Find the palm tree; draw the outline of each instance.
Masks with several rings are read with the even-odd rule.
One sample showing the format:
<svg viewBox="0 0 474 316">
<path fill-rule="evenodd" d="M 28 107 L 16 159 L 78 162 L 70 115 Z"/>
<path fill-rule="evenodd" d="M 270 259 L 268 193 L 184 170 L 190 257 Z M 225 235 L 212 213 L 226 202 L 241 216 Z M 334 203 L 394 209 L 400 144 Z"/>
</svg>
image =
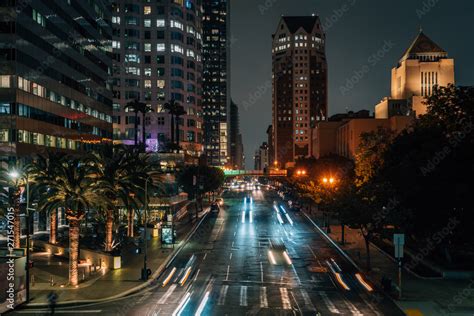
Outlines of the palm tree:
<svg viewBox="0 0 474 316">
<path fill-rule="evenodd" d="M 102 179 L 106 189 L 104 193 L 111 202 L 110 207 L 106 209 L 105 213 L 106 221 L 106 225 L 105 251 L 109 252 L 113 250 L 113 223 L 118 205 L 125 205 L 136 204 L 129 196 L 130 192 L 138 192 L 140 189 L 140 180 L 143 176 L 138 173 L 134 172 L 137 162 L 137 156 L 136 151 L 128 150 L 122 146 L 111 146 L 109 145 L 104 147 L 96 153 L 102 173 Z M 133 237 L 133 212 L 129 212 L 129 232 Z"/>
<path fill-rule="evenodd" d="M 134 112 L 135 116 L 134 128 L 135 130 L 135 146 L 139 145 L 138 144 L 138 113 L 143 113 L 143 120 L 142 124 L 143 130 L 143 143 L 145 143 L 145 121 L 144 123 L 145 114 L 149 111 L 145 110 L 148 108 L 146 104 L 141 102 L 140 103 L 138 99 L 134 99 L 136 100 L 127 103 L 125 107 L 125 109 L 127 109 Z"/>
<path fill-rule="evenodd" d="M 170 101 L 164 104 L 163 108 L 168 111 L 168 112 L 171 116 L 171 133 L 170 131 L 171 137 L 171 144 L 174 145 L 175 143 L 174 136 L 175 138 L 175 115 L 178 111 L 179 103 L 178 103 L 173 99 L 170 100 Z"/>
<path fill-rule="evenodd" d="M 53 151 L 46 154 L 48 155 L 39 155 L 29 166 L 31 172 L 32 178 L 32 184 L 31 188 L 32 192 L 32 196 L 40 196 L 43 194 L 47 194 L 47 187 L 42 186 L 37 183 L 36 179 L 42 179 L 49 178 L 51 182 L 55 179 L 58 168 L 58 164 L 65 156 L 65 154 L 60 152 Z M 38 207 L 38 211 L 44 211 L 49 212 L 50 224 L 49 243 L 53 244 L 57 243 L 57 208 L 39 209 Z M 39 191 L 40 187 L 41 188 L 46 190 L 45 192 Z"/>
<path fill-rule="evenodd" d="M 176 146 L 178 149 L 179 151 L 179 144 L 180 140 L 179 133 L 179 122 L 180 117 L 186 114 L 188 114 L 187 113 L 182 105 L 178 105 L 174 114 L 176 119 Z"/>
<path fill-rule="evenodd" d="M 38 175 L 35 179 L 37 186 L 37 190 L 44 193 L 39 199 L 39 209 L 64 207 L 69 224 L 69 283 L 73 286 L 78 285 L 78 267 L 79 249 L 80 223 L 84 218 L 88 209 L 96 207 L 109 207 L 109 203 L 103 194 L 105 186 L 101 177 L 101 171 L 95 159 L 91 158 L 80 159 L 75 157 L 66 156 L 57 163 L 56 172 L 56 176 L 52 178 L 48 176 Z"/>
</svg>

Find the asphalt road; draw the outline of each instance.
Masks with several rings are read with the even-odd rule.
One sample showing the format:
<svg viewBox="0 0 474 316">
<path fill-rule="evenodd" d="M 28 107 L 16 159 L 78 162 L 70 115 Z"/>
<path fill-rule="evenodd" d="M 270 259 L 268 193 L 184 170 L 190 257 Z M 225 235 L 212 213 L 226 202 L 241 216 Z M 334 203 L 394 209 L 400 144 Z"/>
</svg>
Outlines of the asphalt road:
<svg viewBox="0 0 474 316">
<path fill-rule="evenodd" d="M 310 221 L 300 213 L 291 212 L 281 208 L 282 204 L 274 191 L 228 192 L 224 193 L 225 207 L 217 216 L 210 214 L 188 243 L 176 257 L 154 286 L 134 295 L 121 299 L 104 303 L 57 309 L 56 314 L 138 315 L 142 316 L 165 315 L 318 315 L 404 315 L 392 302 L 381 295 L 367 290 L 356 277 L 357 270 L 339 254 L 318 232 Z M 269 253 L 271 243 L 285 245 L 287 258 L 279 250 L 272 251 L 273 259 Z M 44 315 L 47 310 L 18 310 L 17 314 Z M 251 193 L 252 203 L 244 203 L 244 196 Z M 274 258 L 277 264 L 271 264 Z"/>
</svg>

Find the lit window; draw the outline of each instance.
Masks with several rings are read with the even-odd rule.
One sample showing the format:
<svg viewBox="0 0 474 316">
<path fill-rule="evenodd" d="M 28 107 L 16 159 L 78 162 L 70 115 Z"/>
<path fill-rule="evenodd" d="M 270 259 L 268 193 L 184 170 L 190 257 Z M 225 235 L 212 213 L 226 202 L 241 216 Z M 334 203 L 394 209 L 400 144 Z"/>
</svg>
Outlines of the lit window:
<svg viewBox="0 0 474 316">
<path fill-rule="evenodd" d="M 144 14 L 147 15 L 151 14 L 151 6 L 144 6 Z"/>
<path fill-rule="evenodd" d="M 164 52 L 166 49 L 166 47 L 164 43 L 158 43 L 157 46 L 157 51 L 160 52 Z"/>
<path fill-rule="evenodd" d="M 144 22 L 144 27 L 151 27 L 151 20 L 149 19 L 145 19 Z"/>
<path fill-rule="evenodd" d="M 184 30 L 184 27 L 182 23 L 177 21 L 171 20 L 170 21 L 170 27 L 175 28 L 177 28 L 181 30 Z"/>
<path fill-rule="evenodd" d="M 180 45 L 175 44 L 171 44 L 171 52 L 177 52 L 183 54 L 184 52 L 183 46 L 182 48 Z"/>
<path fill-rule="evenodd" d="M 120 17 L 116 16 L 113 16 L 112 19 L 112 23 L 116 24 L 120 24 Z"/>
<path fill-rule="evenodd" d="M 147 52 L 151 52 L 151 43 L 145 43 L 144 46 L 144 51 Z"/>
<path fill-rule="evenodd" d="M 187 50 L 187 57 L 191 57 L 194 58 L 195 56 L 195 54 L 193 50 Z"/>
<path fill-rule="evenodd" d="M 1 76 L 0 77 L 0 88 L 9 88 L 10 86 L 10 76 L 8 75 L 3 75 Z"/>
<path fill-rule="evenodd" d="M 151 76 L 151 70 L 152 72 L 151 68 L 145 68 L 144 71 L 144 75 L 147 76 Z"/>
<path fill-rule="evenodd" d="M 165 20 L 163 19 L 157 19 L 157 27 L 165 27 Z"/>
<path fill-rule="evenodd" d="M 165 86 L 165 80 L 157 80 L 157 87 L 163 89 Z"/>
<path fill-rule="evenodd" d="M 151 80 L 144 80 L 144 87 L 147 88 L 151 88 Z"/>
<path fill-rule="evenodd" d="M 112 47 L 118 49 L 120 49 L 120 41 L 112 41 Z"/>
</svg>

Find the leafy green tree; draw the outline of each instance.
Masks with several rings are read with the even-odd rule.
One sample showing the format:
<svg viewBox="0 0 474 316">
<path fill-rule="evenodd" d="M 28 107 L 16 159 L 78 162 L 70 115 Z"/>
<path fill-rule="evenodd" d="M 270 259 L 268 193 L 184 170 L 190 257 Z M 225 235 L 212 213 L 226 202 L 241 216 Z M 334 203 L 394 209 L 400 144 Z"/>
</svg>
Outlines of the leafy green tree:
<svg viewBox="0 0 474 316">
<path fill-rule="evenodd" d="M 446 229 L 447 225 L 454 220 L 458 223 L 453 230 L 439 238 L 433 254 L 449 263 L 454 262 L 452 257 L 456 251 L 461 256 L 468 249 L 474 249 L 474 241 L 470 225 L 474 219 L 470 210 L 474 209 L 473 186 L 472 182 L 474 153 L 472 149 L 474 144 L 474 87 L 458 87 L 451 86 L 435 88 L 432 95 L 426 101 L 428 113 L 420 118 L 412 128 L 398 136 L 385 154 L 385 164 L 378 173 L 392 184 L 400 200 L 400 208 L 405 209 L 408 216 L 400 226 L 410 237 L 409 242 L 416 246 L 425 246 L 427 238 L 431 239 L 435 234 Z"/>
<path fill-rule="evenodd" d="M 357 187 L 361 187 L 375 177 L 378 171 L 382 166 L 384 162 L 384 154 L 389 147 L 394 135 L 391 130 L 384 128 L 379 128 L 375 131 L 367 132 L 360 135 L 361 140 L 355 156 L 355 182 Z"/>
</svg>

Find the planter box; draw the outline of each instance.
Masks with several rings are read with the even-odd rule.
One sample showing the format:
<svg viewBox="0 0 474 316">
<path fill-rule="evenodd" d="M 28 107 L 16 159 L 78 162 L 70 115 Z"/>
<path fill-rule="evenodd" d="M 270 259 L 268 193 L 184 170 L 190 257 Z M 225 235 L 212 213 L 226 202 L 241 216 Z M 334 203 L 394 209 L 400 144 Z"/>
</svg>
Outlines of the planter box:
<svg viewBox="0 0 474 316">
<path fill-rule="evenodd" d="M 98 252 L 86 249 L 80 249 L 79 254 L 79 260 L 83 260 L 89 265 L 102 267 L 108 269 L 121 269 L 121 256 L 114 256 L 106 253 Z M 38 240 L 33 240 L 33 247 L 43 250 L 53 255 L 66 258 L 69 258 L 69 248 L 65 248 L 61 246 L 50 244 L 46 242 Z"/>
</svg>

